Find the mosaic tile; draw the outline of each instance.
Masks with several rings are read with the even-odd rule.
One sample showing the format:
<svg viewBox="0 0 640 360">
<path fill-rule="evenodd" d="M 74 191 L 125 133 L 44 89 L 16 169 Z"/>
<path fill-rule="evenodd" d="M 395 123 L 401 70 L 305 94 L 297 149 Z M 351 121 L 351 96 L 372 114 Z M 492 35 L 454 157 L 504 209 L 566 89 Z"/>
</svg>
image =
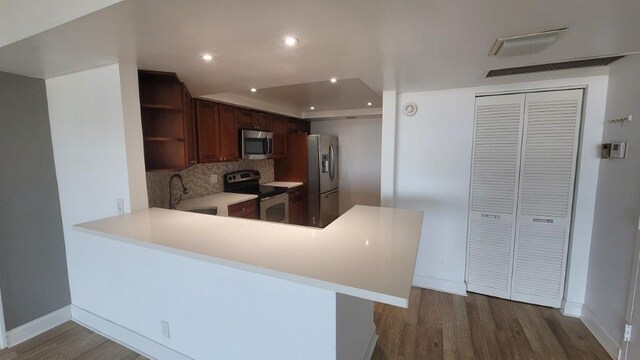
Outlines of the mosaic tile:
<svg viewBox="0 0 640 360">
<path fill-rule="evenodd" d="M 223 181 L 222 176 L 227 173 L 239 170 L 258 170 L 261 175 L 261 183 L 265 183 L 274 181 L 274 166 L 273 160 L 240 160 L 236 162 L 213 163 L 207 164 L 198 164 L 178 172 L 182 176 L 189 193 L 183 196 L 184 199 L 206 196 L 223 191 Z M 150 207 L 157 207 L 168 208 L 169 196 L 168 186 L 169 180 L 172 173 L 152 172 L 147 172 L 146 175 L 149 204 Z M 174 181 L 174 194 L 180 194 L 181 190 L 178 181 Z M 215 176 L 216 183 L 211 182 L 211 176 Z"/>
</svg>

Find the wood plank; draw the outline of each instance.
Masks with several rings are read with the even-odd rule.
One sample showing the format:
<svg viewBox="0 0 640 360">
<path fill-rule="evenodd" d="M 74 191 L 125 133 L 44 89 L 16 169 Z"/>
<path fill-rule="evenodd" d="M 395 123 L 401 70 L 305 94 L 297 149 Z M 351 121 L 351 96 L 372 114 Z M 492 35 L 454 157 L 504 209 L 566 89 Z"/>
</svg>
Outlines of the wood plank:
<svg viewBox="0 0 640 360">
<path fill-rule="evenodd" d="M 527 304 L 510 302 L 510 306 L 512 306 L 517 317 L 535 353 L 539 357 L 557 359 L 568 359 L 567 355 L 564 351 L 558 340 L 545 321 L 536 310 L 536 306 Z"/>
</svg>

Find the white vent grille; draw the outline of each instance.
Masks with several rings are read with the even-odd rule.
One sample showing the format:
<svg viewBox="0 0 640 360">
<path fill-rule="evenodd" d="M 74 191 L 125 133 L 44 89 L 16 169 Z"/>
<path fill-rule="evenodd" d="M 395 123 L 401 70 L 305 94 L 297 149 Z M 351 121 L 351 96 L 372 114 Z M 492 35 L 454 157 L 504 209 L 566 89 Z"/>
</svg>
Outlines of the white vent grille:
<svg viewBox="0 0 640 360">
<path fill-rule="evenodd" d="M 468 235 L 467 268 L 466 278 L 469 291 L 473 291 L 504 298 L 510 298 L 512 262 L 516 221 L 515 216 L 519 166 L 520 162 L 519 157 L 525 98 L 524 94 L 513 95 L 481 97 L 476 99 L 476 113 L 473 157 Z"/>
<path fill-rule="evenodd" d="M 521 224 L 518 230 L 518 251 L 517 260 L 514 267 L 513 291 L 524 294 L 534 295 L 538 297 L 555 298 L 560 298 L 564 263 L 564 248 L 567 227 L 551 225 L 542 226 L 531 224 Z"/>
<path fill-rule="evenodd" d="M 471 219 L 469 226 L 469 245 L 468 266 L 470 270 L 467 277 L 467 282 L 476 286 L 483 287 L 488 287 L 507 292 L 509 291 L 510 264 L 511 253 L 513 238 L 513 224 L 510 222 L 504 222 L 485 219 Z"/>
<path fill-rule="evenodd" d="M 518 211 L 517 217 L 511 299 L 555 307 L 559 307 L 562 301 L 568 244 L 570 230 L 578 139 L 583 94 L 582 90 L 561 91 L 527 94 L 525 108 Z"/>
<path fill-rule="evenodd" d="M 577 116 L 580 110 L 578 101 L 571 100 L 567 101 L 555 101 L 531 102 L 527 104 L 527 119 L 524 152 L 521 177 L 521 214 L 557 217 L 566 217 L 571 206 L 570 202 L 573 188 L 574 150 L 576 131 L 576 125 L 579 120 Z"/>
<path fill-rule="evenodd" d="M 481 211 L 510 214 L 514 212 L 515 188 L 518 165 L 518 153 L 520 137 L 520 124 L 523 110 L 521 103 L 510 103 L 512 104 L 477 105 L 474 147 L 473 174 L 471 207 L 473 211 Z"/>
</svg>

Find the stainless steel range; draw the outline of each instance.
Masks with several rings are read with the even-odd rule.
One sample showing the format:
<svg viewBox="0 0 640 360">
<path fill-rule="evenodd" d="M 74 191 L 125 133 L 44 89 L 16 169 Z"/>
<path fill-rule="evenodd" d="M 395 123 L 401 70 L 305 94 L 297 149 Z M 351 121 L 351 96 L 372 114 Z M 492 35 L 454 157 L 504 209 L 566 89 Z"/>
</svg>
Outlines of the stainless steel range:
<svg viewBox="0 0 640 360">
<path fill-rule="evenodd" d="M 276 222 L 289 223 L 289 204 L 288 189 L 284 187 L 278 187 L 262 185 L 259 184 L 261 176 L 258 170 L 241 170 L 224 175 L 224 191 L 226 192 L 257 195 L 259 200 L 260 216 L 261 220 Z"/>
</svg>

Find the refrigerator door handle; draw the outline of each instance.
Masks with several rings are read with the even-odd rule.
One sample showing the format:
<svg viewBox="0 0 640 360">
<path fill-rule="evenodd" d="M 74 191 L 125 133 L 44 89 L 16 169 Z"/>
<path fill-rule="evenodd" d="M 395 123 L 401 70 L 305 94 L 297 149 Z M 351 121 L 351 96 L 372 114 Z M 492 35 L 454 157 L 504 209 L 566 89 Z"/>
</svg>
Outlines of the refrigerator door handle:
<svg viewBox="0 0 640 360">
<path fill-rule="evenodd" d="M 332 195 L 336 194 L 338 191 L 338 189 L 333 189 L 335 190 L 332 190 L 326 193 L 322 194 L 324 198 L 328 198 Z"/>
<path fill-rule="evenodd" d="M 329 176 L 332 182 L 334 180 L 335 174 L 335 156 L 334 149 L 333 145 L 330 145 L 329 148 L 330 161 L 329 168 Z"/>
</svg>

